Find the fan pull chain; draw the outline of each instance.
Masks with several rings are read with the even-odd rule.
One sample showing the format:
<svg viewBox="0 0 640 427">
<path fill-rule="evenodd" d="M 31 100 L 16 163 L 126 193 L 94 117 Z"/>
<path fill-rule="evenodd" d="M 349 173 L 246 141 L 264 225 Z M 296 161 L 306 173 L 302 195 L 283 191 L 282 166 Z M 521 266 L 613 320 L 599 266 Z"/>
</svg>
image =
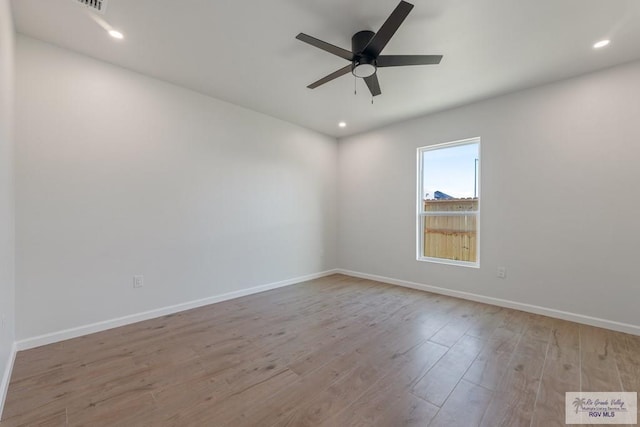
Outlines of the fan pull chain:
<svg viewBox="0 0 640 427">
<path fill-rule="evenodd" d="M 354 95 L 357 95 L 357 79 L 354 74 Z"/>
<path fill-rule="evenodd" d="M 372 106 L 374 103 L 374 98 L 372 94 L 371 102 Z"/>
</svg>

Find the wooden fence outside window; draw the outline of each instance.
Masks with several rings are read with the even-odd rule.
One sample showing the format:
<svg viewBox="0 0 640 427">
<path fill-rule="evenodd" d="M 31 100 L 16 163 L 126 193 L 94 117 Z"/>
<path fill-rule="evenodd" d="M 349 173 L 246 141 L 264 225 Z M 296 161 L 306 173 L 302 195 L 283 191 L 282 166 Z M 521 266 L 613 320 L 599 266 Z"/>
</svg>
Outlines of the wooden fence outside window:
<svg viewBox="0 0 640 427">
<path fill-rule="evenodd" d="M 472 262 L 477 262 L 477 218 L 478 198 L 469 198 L 465 199 L 424 200 L 424 212 L 469 212 L 469 215 L 423 215 L 424 240 L 423 245 L 424 256 L 429 257 Z"/>
</svg>

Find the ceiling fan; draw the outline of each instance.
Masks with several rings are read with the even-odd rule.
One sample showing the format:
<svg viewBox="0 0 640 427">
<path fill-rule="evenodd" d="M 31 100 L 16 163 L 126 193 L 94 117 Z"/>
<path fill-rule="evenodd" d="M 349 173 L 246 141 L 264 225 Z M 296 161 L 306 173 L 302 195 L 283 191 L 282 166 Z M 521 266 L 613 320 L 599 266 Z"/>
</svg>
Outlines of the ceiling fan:
<svg viewBox="0 0 640 427">
<path fill-rule="evenodd" d="M 352 36 L 352 51 L 338 47 L 303 33 L 296 35 L 297 39 L 351 62 L 350 64 L 307 86 L 308 88 L 313 89 L 350 72 L 356 77 L 363 78 L 373 96 L 381 95 L 381 91 L 376 72 L 377 68 L 416 65 L 422 65 L 439 64 L 443 55 L 380 55 L 380 54 L 414 6 L 402 0 L 377 32 L 369 31 L 359 31 Z"/>
</svg>

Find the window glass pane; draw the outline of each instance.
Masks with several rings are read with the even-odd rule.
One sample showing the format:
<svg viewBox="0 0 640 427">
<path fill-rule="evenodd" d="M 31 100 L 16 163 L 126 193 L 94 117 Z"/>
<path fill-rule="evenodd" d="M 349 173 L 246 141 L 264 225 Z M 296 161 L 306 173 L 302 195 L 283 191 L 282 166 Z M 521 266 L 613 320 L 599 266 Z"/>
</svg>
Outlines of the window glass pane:
<svg viewBox="0 0 640 427">
<path fill-rule="evenodd" d="M 423 185 L 423 198 L 428 199 L 467 198 L 477 196 L 477 170 L 479 154 L 479 143 L 468 144 L 423 151 L 422 155 Z"/>
<path fill-rule="evenodd" d="M 438 258 L 460 261 L 477 262 L 477 214 L 471 214 L 469 215 L 451 215 L 423 216 L 422 219 L 423 224 L 422 229 L 424 233 L 423 239 L 423 257 Z"/>
</svg>

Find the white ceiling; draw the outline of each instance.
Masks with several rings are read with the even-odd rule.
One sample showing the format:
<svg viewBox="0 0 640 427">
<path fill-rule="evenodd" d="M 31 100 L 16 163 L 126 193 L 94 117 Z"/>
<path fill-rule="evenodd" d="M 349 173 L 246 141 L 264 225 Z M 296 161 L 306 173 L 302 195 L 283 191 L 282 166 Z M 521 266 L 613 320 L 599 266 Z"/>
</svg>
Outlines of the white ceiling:
<svg viewBox="0 0 640 427">
<path fill-rule="evenodd" d="M 371 97 L 362 79 L 357 82 L 358 93 L 354 96 L 354 77 L 348 74 L 314 90 L 306 89 L 308 84 L 344 66 L 348 62 L 294 39 L 300 31 L 350 50 L 350 37 L 359 30 L 377 30 L 400 0 L 248 0 L 242 1 L 208 0 L 109 0 L 106 15 L 94 15 L 74 0 L 12 0 L 12 7 L 18 32 L 225 100 L 336 137 L 353 134 L 409 118 L 508 92 L 580 74 L 640 58 L 640 0 L 409 0 L 415 7 L 382 54 L 444 54 L 441 65 L 379 69 L 378 74 L 382 92 L 371 105 Z M 125 34 L 125 40 L 117 41 L 109 36 L 92 16 L 97 16 Z M 591 44 L 603 38 L 611 38 L 611 46 L 595 51 Z M 342 120 L 348 123 L 347 129 L 339 129 L 337 123 Z"/>
</svg>

